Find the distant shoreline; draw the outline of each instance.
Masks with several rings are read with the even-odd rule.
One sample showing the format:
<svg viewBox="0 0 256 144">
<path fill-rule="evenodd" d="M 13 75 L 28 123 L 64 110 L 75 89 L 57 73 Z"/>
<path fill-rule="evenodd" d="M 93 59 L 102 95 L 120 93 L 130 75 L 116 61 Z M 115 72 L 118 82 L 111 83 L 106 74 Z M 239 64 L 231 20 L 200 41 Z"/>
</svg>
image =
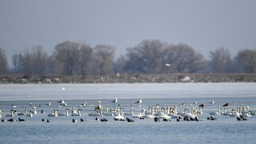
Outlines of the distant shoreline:
<svg viewBox="0 0 256 144">
<path fill-rule="evenodd" d="M 89 75 L 91 76 L 1 76 L 0 79 L 0 84 L 7 84 L 11 83 L 24 84 L 46 84 L 75 83 L 181 83 L 196 82 L 194 83 L 203 82 L 207 83 L 216 82 L 214 83 L 223 82 L 256 82 L 256 74 L 114 74 L 116 75 L 95 76 Z"/>
</svg>

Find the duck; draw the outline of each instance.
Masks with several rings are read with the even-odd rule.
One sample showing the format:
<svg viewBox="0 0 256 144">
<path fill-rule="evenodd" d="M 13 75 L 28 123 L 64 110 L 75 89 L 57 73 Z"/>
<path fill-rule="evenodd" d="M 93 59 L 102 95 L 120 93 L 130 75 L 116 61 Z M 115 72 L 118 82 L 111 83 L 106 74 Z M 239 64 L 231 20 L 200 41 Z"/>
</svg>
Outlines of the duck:
<svg viewBox="0 0 256 144">
<path fill-rule="evenodd" d="M 126 118 L 127 122 L 134 122 L 134 120 L 130 118 L 126 117 L 128 118 Z"/>
<path fill-rule="evenodd" d="M 156 122 L 160 122 L 160 118 L 159 117 L 155 117 L 154 120 Z"/>
<path fill-rule="evenodd" d="M 26 120 L 24 119 L 19 118 L 19 120 L 18 118 L 19 122 L 24 121 Z"/>
<path fill-rule="evenodd" d="M 80 122 L 84 122 L 87 121 L 81 118 L 80 121 Z"/>
<path fill-rule="evenodd" d="M 74 123 L 78 122 L 78 120 L 72 119 L 73 124 Z"/>
<path fill-rule="evenodd" d="M 101 122 L 107 122 L 109 120 L 105 118 L 103 118 L 102 117 Z"/>
<path fill-rule="evenodd" d="M 229 105 L 228 101 L 227 103 L 224 104 L 223 107 L 228 107 Z"/>
</svg>

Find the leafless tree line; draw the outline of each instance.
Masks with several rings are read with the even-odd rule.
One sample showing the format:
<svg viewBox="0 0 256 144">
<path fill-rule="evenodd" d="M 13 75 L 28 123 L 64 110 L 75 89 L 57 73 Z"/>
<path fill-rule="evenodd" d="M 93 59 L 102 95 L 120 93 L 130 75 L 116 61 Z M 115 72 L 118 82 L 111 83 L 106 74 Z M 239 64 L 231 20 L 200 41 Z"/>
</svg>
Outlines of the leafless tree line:
<svg viewBox="0 0 256 144">
<path fill-rule="evenodd" d="M 18 53 L 13 55 L 12 59 L 13 69 L 8 68 L 7 62 L 4 49 L 0 48 L 0 75 L 9 74 L 34 75 L 38 76 L 47 75 L 84 75 L 82 76 L 91 75 L 110 75 L 114 73 L 140 73 L 151 74 L 174 73 L 256 73 L 256 50 L 245 49 L 240 51 L 236 56 L 232 57 L 228 49 L 226 48 L 218 48 L 210 52 L 210 59 L 208 60 L 203 57 L 203 55 L 196 51 L 190 46 L 186 44 L 170 44 L 156 40 L 144 40 L 136 46 L 128 48 L 126 55 L 122 55 L 116 60 L 114 60 L 115 49 L 113 46 L 100 44 L 94 47 L 84 43 L 65 41 L 56 45 L 52 54 L 48 55 L 42 46 L 38 45 L 22 53 Z"/>
</svg>

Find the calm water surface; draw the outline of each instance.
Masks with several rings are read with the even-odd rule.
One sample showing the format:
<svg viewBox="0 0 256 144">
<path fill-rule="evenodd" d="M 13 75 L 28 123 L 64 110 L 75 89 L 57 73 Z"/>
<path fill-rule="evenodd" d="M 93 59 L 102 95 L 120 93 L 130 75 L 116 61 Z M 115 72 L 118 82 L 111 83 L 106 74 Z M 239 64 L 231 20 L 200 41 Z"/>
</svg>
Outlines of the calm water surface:
<svg viewBox="0 0 256 144">
<path fill-rule="evenodd" d="M 15 114 L 14 119 L 22 118 L 26 120 L 25 122 L 0 122 L 0 143 L 13 143 L 11 144 L 24 143 L 30 144 L 39 143 L 67 143 L 71 144 L 84 143 L 109 143 L 107 144 L 120 143 L 124 144 L 133 143 L 190 143 L 194 144 L 199 143 L 248 143 L 254 144 L 256 140 L 256 119 L 254 115 L 246 121 L 237 121 L 235 117 L 227 116 L 215 116 L 218 121 L 208 121 L 209 112 L 215 111 L 226 102 L 230 102 L 229 111 L 238 106 L 249 106 L 252 111 L 256 111 L 256 84 L 252 83 L 221 83 L 205 84 L 201 83 L 197 84 L 190 83 L 190 84 L 97 84 L 69 84 L 47 85 L 0 85 L 0 110 L 3 110 L 2 119 L 11 119 L 5 116 L 10 112 L 12 104 L 16 105 L 16 111 L 23 112 L 27 109 L 32 109 L 30 103 L 37 108 L 37 114 L 32 117 L 22 117 Z M 119 104 L 123 108 L 124 112 L 129 113 L 131 107 L 135 108 L 135 113 L 139 113 L 142 109 L 146 109 L 157 104 L 161 106 L 178 106 L 178 112 L 182 112 L 186 108 L 190 109 L 193 107 L 198 108 L 198 104 L 205 103 L 206 105 L 203 111 L 203 114 L 198 116 L 201 121 L 197 122 L 189 121 L 191 122 L 177 122 L 175 118 L 168 122 L 155 122 L 151 119 L 134 119 L 135 123 L 129 123 L 125 121 L 121 122 L 114 121 L 113 117 L 107 116 L 108 122 L 104 122 L 96 121 L 94 116 L 88 116 L 93 110 L 99 99 L 105 108 L 114 108 Z M 53 112 L 53 109 L 57 109 L 62 113 L 67 108 L 71 109 L 72 107 L 81 108 L 83 112 L 81 117 L 47 117 L 48 114 Z M 67 107 L 59 107 L 57 102 L 63 98 L 67 103 Z M 78 120 L 82 118 L 86 120 L 86 122 L 71 123 L 73 118 Z M 143 99 L 142 105 L 135 104 L 133 103 L 139 99 Z M 118 104 L 110 103 L 116 96 L 118 99 Z M 42 118 L 51 120 L 51 123 L 42 122 Z M 82 103 L 87 103 L 87 107 L 79 107 Z M 47 105 L 50 101 L 51 107 Z M 44 109 L 44 113 L 39 112 Z M 211 104 L 212 100 L 215 104 Z M 197 101 L 197 105 L 193 104 Z"/>
</svg>

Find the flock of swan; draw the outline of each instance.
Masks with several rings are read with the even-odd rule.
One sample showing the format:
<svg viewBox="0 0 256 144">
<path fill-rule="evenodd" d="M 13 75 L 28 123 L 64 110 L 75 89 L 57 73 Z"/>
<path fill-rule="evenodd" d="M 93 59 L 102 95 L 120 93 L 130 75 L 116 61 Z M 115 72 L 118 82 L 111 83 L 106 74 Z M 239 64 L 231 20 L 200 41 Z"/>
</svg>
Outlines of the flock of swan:
<svg viewBox="0 0 256 144">
<path fill-rule="evenodd" d="M 110 102 L 111 107 L 104 106 L 100 100 L 98 102 L 96 105 L 89 105 L 86 103 L 76 106 L 69 107 L 68 104 L 64 100 L 60 100 L 56 106 L 52 106 L 51 103 L 45 104 L 46 107 L 53 108 L 52 113 L 44 114 L 47 118 L 42 118 L 41 121 L 46 122 L 50 122 L 50 117 L 72 117 L 72 122 L 84 122 L 86 121 L 82 115 L 81 111 L 85 110 L 87 106 L 88 107 L 93 107 L 92 111 L 88 113 L 88 116 L 95 117 L 96 121 L 106 122 L 110 119 L 114 119 L 116 121 L 121 121 L 134 122 L 134 119 L 152 119 L 156 122 L 165 121 L 169 121 L 174 120 L 178 122 L 183 121 L 202 121 L 199 115 L 205 114 L 204 109 L 208 106 L 204 103 L 197 104 L 199 103 L 195 102 L 192 106 L 188 107 L 185 103 L 177 105 L 171 106 L 162 106 L 159 104 L 153 105 L 146 108 L 139 107 L 138 105 L 142 105 L 142 100 L 140 99 L 132 104 L 129 110 L 125 112 L 123 107 L 118 103 L 118 99 L 116 98 Z M 235 117 L 239 121 L 245 121 L 249 118 L 256 114 L 256 110 L 251 110 L 249 106 L 242 106 L 230 107 L 230 103 L 226 103 L 217 108 L 216 111 L 206 112 L 207 116 L 206 120 L 217 120 L 216 116 L 228 116 Z M 0 110 L 0 118 L 2 122 L 18 122 L 24 121 L 30 117 L 31 117 L 45 113 L 45 112 L 41 106 L 42 105 L 36 106 L 30 103 L 28 109 L 25 109 L 25 112 L 17 111 L 17 106 L 13 104 L 11 106 L 11 110 L 5 112 L 2 110 Z M 59 108 L 65 107 L 65 112 L 60 112 Z M 214 101 L 207 104 L 214 105 Z M 40 108 L 42 109 L 38 112 L 36 110 Z M 134 110 L 136 109 L 132 106 L 136 106 L 137 111 Z"/>
</svg>

